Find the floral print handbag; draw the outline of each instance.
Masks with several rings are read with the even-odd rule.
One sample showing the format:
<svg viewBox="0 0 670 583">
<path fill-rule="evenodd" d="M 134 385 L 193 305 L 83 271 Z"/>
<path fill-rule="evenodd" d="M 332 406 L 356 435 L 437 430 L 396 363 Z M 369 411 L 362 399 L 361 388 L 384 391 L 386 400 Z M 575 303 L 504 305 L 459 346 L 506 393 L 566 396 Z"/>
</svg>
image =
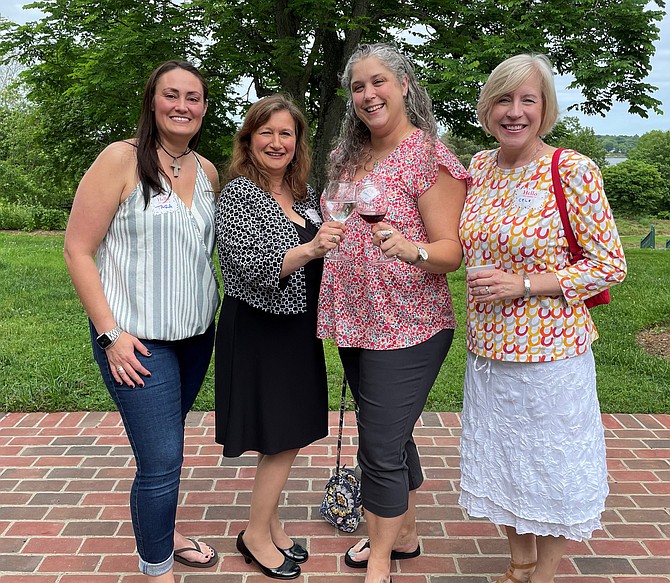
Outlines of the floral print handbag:
<svg viewBox="0 0 670 583">
<path fill-rule="evenodd" d="M 363 512 L 360 491 L 360 483 L 353 470 L 340 465 L 342 438 L 342 432 L 346 402 L 346 390 L 347 384 L 346 375 L 343 376 L 338 438 L 336 466 L 335 472 L 328 481 L 325 488 L 325 495 L 320 507 L 320 514 L 328 522 L 340 530 L 347 532 L 354 532 L 358 526 Z"/>
</svg>

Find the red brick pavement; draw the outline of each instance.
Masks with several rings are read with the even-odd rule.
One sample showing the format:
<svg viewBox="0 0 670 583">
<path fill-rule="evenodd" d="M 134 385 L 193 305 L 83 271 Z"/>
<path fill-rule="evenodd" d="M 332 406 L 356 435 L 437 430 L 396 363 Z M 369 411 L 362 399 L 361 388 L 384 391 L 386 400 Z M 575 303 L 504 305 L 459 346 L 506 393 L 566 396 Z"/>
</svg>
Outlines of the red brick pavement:
<svg viewBox="0 0 670 583">
<path fill-rule="evenodd" d="M 145 583 L 136 571 L 137 562 L 126 500 L 134 471 L 131 453 L 117 413 L 12 413 L 0 418 L 0 583 Z M 670 415 L 605 415 L 611 492 L 602 527 L 590 541 L 569 544 L 569 556 L 561 561 L 558 583 L 669 583 L 670 575 Z M 394 581 L 401 583 L 486 583 L 504 571 L 508 561 L 506 540 L 499 529 L 486 521 L 467 519 L 458 503 L 460 417 L 453 413 L 424 413 L 415 432 L 427 478 L 418 495 L 419 531 L 423 553 L 419 558 L 394 563 Z M 254 469 L 255 456 L 223 461 L 213 437 L 213 414 L 192 412 L 189 417 L 178 524 L 184 534 L 201 536 L 218 548 L 221 559 L 214 569 L 204 570 L 175 565 L 178 583 L 260 583 L 267 580 L 253 567 L 246 565 L 234 547 L 235 537 L 245 524 Z M 341 555 L 366 531 L 363 524 L 356 534 L 341 534 L 318 517 L 318 506 L 334 462 L 337 413 L 331 413 L 331 435 L 301 451 L 292 472 L 280 512 L 288 533 L 307 546 L 311 555 L 298 582 L 323 583 L 348 578 L 363 582 L 364 574 L 345 567 Z M 352 417 L 348 417 L 344 449 L 346 463 L 351 465 L 356 448 Z"/>
</svg>

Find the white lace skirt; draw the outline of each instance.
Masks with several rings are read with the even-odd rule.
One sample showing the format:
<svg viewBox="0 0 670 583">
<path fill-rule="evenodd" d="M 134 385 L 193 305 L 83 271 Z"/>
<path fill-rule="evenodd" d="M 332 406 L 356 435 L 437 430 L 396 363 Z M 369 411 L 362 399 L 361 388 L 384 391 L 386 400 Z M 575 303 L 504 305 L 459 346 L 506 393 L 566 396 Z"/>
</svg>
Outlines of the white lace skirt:
<svg viewBox="0 0 670 583">
<path fill-rule="evenodd" d="M 596 376 L 593 355 L 590 351 L 577 357 L 542 363 L 521 363 L 490 360 L 468 352 L 464 388 L 461 446 L 461 493 L 459 502 L 472 517 L 486 517 L 494 523 L 514 527 L 519 534 L 554 535 L 578 541 L 590 537 L 594 530 L 601 528 L 600 519 L 608 492 L 604 433 L 596 390 Z"/>
</svg>

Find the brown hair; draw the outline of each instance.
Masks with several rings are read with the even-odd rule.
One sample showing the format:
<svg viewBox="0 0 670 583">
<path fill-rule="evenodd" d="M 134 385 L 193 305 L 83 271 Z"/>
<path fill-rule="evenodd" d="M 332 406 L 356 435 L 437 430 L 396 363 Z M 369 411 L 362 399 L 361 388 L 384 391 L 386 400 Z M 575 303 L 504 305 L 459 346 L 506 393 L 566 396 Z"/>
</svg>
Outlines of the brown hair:
<svg viewBox="0 0 670 583">
<path fill-rule="evenodd" d="M 259 100 L 250 107 L 245 116 L 243 123 L 234 138 L 232 158 L 228 171 L 228 180 L 243 176 L 251 180 L 265 191 L 270 191 L 271 183 L 269 175 L 258 163 L 251 151 L 251 136 L 259 127 L 266 123 L 274 113 L 287 110 L 294 120 L 296 135 L 296 146 L 294 156 L 285 171 L 284 180 L 296 200 L 304 200 L 307 195 L 307 180 L 311 165 L 311 154 L 309 145 L 308 126 L 304 114 L 290 97 L 284 94 L 275 94 Z"/>
<path fill-rule="evenodd" d="M 146 208 L 150 201 L 151 191 L 158 192 L 164 191 L 160 179 L 161 173 L 170 184 L 170 179 L 160 166 L 158 158 L 157 147 L 159 135 L 153 108 L 156 86 L 161 76 L 170 71 L 179 68 L 191 73 L 198 78 L 202 86 L 204 102 L 207 102 L 208 92 L 208 85 L 202 74 L 191 64 L 185 61 L 170 60 L 157 67 L 151 74 L 144 88 L 140 117 L 136 134 L 137 160 L 137 171 L 142 187 Z M 202 125 L 197 133 L 190 139 L 188 145 L 191 150 L 195 150 L 199 143 L 202 130 Z"/>
</svg>

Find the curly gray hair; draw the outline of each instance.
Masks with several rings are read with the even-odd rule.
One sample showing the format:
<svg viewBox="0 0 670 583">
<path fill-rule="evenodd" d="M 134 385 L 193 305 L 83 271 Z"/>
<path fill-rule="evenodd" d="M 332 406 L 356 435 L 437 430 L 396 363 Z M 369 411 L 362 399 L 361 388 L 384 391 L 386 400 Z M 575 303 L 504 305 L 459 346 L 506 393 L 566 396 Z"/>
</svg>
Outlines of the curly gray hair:
<svg viewBox="0 0 670 583">
<path fill-rule="evenodd" d="M 366 147 L 370 141 L 370 130 L 356 115 L 351 94 L 351 82 L 353 65 L 366 58 L 375 57 L 394 74 L 399 83 L 403 83 L 406 78 L 408 86 L 405 101 L 407 115 L 412 124 L 424 131 L 427 140 L 434 142 L 437 135 L 437 126 L 432 109 L 432 102 L 425 89 L 418 83 L 412 63 L 395 47 L 383 43 L 359 45 L 350 57 L 340 78 L 342 87 L 347 91 L 349 97 L 339 137 L 331 154 L 328 175 L 329 179 L 336 180 L 346 173 L 353 175 Z"/>
</svg>

